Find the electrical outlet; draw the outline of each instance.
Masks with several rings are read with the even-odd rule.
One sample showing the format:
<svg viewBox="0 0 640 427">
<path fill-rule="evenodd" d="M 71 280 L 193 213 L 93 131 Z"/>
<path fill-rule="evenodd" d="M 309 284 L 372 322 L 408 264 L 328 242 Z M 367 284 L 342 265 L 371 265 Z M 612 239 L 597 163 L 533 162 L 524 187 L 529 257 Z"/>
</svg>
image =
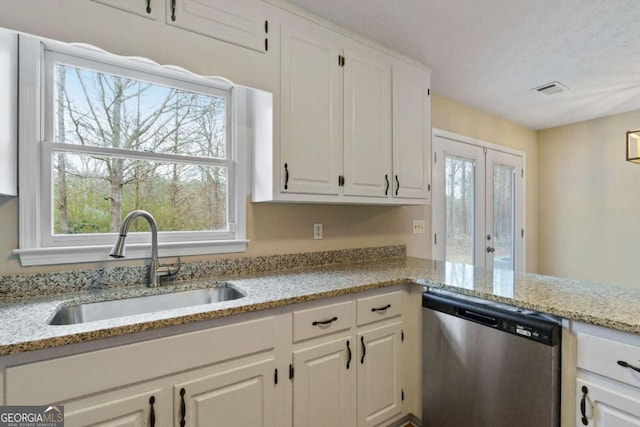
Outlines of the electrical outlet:
<svg viewBox="0 0 640 427">
<path fill-rule="evenodd" d="M 414 220 L 413 223 L 413 234 L 421 234 L 425 233 L 425 221 L 423 220 Z"/>
<path fill-rule="evenodd" d="M 323 224 L 319 223 L 315 223 L 313 229 L 313 238 L 317 240 L 322 239 L 323 239 Z"/>
</svg>

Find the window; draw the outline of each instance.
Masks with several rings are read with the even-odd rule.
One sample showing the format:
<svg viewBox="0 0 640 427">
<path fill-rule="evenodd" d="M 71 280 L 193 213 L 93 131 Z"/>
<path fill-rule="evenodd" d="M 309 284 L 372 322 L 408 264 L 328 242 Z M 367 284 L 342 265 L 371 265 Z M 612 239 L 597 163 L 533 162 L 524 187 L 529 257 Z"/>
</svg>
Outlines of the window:
<svg viewBox="0 0 640 427">
<path fill-rule="evenodd" d="M 148 60 L 117 57 L 93 48 L 68 45 L 21 36 L 20 67 L 20 123 L 21 247 L 18 251 L 23 265 L 105 260 L 124 216 L 134 209 L 147 210 L 155 217 L 158 225 L 161 256 L 243 251 L 246 246 L 243 223 L 245 196 L 241 176 L 246 168 L 245 155 L 234 137 L 233 89 L 226 80 L 200 77 L 174 67 L 162 67 Z M 146 221 L 136 222 L 128 240 L 127 257 L 147 257 L 150 238 Z"/>
</svg>

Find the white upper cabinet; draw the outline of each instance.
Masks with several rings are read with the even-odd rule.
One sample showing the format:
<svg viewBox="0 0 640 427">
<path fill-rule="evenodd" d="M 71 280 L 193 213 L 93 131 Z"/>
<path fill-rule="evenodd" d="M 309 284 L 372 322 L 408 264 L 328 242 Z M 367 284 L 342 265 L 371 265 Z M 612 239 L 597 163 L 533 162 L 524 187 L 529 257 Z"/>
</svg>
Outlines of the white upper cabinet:
<svg viewBox="0 0 640 427">
<path fill-rule="evenodd" d="M 166 0 L 166 20 L 167 24 L 191 31 L 263 53 L 268 49 L 268 25 L 265 18 L 265 11 L 263 2 L 252 0 Z"/>
<path fill-rule="evenodd" d="M 430 158 L 431 147 L 430 74 L 424 70 L 405 63 L 396 61 L 393 68 L 393 180 L 393 197 L 430 200 L 431 163 Z"/>
<path fill-rule="evenodd" d="M 93 0 L 93 1 L 144 17 L 155 20 L 157 12 L 157 6 L 161 0 Z"/>
<path fill-rule="evenodd" d="M 281 33 L 281 108 L 282 120 L 280 173 L 282 179 L 280 189 L 284 192 L 332 195 L 338 195 L 338 178 L 342 170 L 342 145 L 341 141 L 342 119 L 342 71 L 338 63 L 339 54 L 338 41 L 336 34 L 320 26 L 300 21 L 295 21 L 283 27 Z"/>
<path fill-rule="evenodd" d="M 374 50 L 354 42 L 344 49 L 344 170 L 344 194 L 351 196 L 387 197 L 390 190 L 391 159 L 392 147 L 391 116 L 391 67 L 386 56 Z"/>
<path fill-rule="evenodd" d="M 252 202 L 270 201 L 292 202 L 399 205 L 429 203 L 430 161 L 429 72 L 407 64 L 386 53 L 320 24 L 291 14 L 283 13 L 281 27 L 280 63 L 281 67 L 280 138 L 274 138 L 270 147 L 260 144 L 253 144 L 254 160 Z M 398 93 L 394 93 L 397 79 Z"/>
<path fill-rule="evenodd" d="M 0 90 L 0 195 L 17 196 L 17 100 L 18 44 L 18 37 L 16 32 L 0 29 L 0 87 L 4 89 Z"/>
</svg>

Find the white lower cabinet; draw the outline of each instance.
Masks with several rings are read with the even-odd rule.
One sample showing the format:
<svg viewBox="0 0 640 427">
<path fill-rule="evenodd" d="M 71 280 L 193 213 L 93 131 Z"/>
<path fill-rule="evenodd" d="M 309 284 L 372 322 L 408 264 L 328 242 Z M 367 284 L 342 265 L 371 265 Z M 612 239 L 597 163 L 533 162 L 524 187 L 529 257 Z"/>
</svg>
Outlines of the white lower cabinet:
<svg viewBox="0 0 640 427">
<path fill-rule="evenodd" d="M 419 297 L 401 287 L 386 291 L 371 291 L 355 296 L 349 295 L 257 313 L 210 321 L 210 328 L 157 338 L 157 331 L 143 332 L 134 341 L 132 337 L 119 337 L 128 342 L 105 348 L 98 348 L 99 342 L 77 344 L 73 347 L 29 353 L 26 358 L 20 355 L 0 357 L 0 405 L 64 405 L 65 426 L 154 427 L 172 426 L 187 427 L 246 426 L 277 427 L 281 426 L 320 427 L 386 426 L 417 409 L 404 410 L 401 399 L 403 363 L 414 372 L 420 372 L 419 366 L 412 366 L 414 358 L 403 359 L 403 319 L 412 324 L 410 316 L 419 316 L 419 303 L 416 298 L 416 310 L 403 310 L 403 298 Z M 418 331 L 412 331 L 413 340 L 418 340 Z"/>
<path fill-rule="evenodd" d="M 357 381 L 358 385 L 357 416 L 357 427 L 363 427 L 377 426 L 382 422 L 400 414 L 402 410 L 401 361 L 401 347 L 402 325 L 399 321 L 392 324 L 365 331 L 358 334 L 358 341 Z"/>
<path fill-rule="evenodd" d="M 65 403 L 64 423 L 68 427 L 92 426 L 101 427 L 141 427 L 146 426 L 153 427 L 160 424 L 156 422 L 159 418 L 158 405 L 164 404 L 160 388 L 149 387 L 147 390 L 138 392 L 127 389 L 111 395 L 101 395 L 97 402 L 75 402 Z"/>
<path fill-rule="evenodd" d="M 298 427 L 324 426 L 347 427 L 385 426 L 403 415 L 402 392 L 402 345 L 403 325 L 402 320 L 404 291 L 396 291 L 358 298 L 355 305 L 345 306 L 345 303 L 329 304 L 294 312 L 294 316 L 299 322 L 294 324 L 294 331 L 315 323 L 315 334 L 307 333 L 302 336 L 311 339 L 295 344 L 292 360 L 293 376 L 293 426 Z"/>
<path fill-rule="evenodd" d="M 348 335 L 325 342 L 310 345 L 293 352 L 293 425 L 297 427 L 324 427 L 328 426 L 343 427 L 349 427 L 354 425 L 353 409 L 355 393 L 355 366 L 354 359 L 355 355 L 351 347 L 353 343 L 352 337 Z"/>
<path fill-rule="evenodd" d="M 209 375 L 201 376 L 184 382 L 176 383 L 173 387 L 174 417 L 174 425 L 191 427 L 240 426 L 275 427 L 275 387 L 274 374 L 276 367 L 275 357 L 271 356 L 259 360 L 235 361 L 231 367 L 213 370 Z"/>
<path fill-rule="evenodd" d="M 589 325 L 574 323 L 572 328 L 576 339 L 575 425 L 594 427 L 640 427 L 640 336 Z"/>
<path fill-rule="evenodd" d="M 578 403 L 577 420 L 578 418 L 577 426 L 608 427 L 640 427 L 640 389 L 631 394 L 629 389 L 625 390 L 614 385 L 606 385 L 595 381 L 591 382 L 577 379 L 577 394 L 576 399 Z"/>
</svg>

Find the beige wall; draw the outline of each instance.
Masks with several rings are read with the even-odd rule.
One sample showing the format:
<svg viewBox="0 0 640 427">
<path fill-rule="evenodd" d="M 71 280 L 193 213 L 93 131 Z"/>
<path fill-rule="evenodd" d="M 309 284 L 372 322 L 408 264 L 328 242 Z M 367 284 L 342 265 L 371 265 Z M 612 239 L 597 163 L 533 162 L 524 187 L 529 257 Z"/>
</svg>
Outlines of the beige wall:
<svg viewBox="0 0 640 427">
<path fill-rule="evenodd" d="M 627 113 L 541 131 L 538 137 L 539 149 L 539 175 L 540 201 L 539 214 L 540 236 L 539 266 L 541 274 L 546 274 L 635 287 L 640 287 L 638 272 L 640 252 L 640 166 L 625 161 L 625 132 L 640 127 L 640 110 Z"/>
<path fill-rule="evenodd" d="M 500 118 L 445 98 L 434 96 L 432 102 L 432 123 L 433 127 L 453 132 L 465 136 L 474 138 L 520 150 L 525 152 L 526 162 L 525 168 L 526 172 L 526 221 L 525 226 L 526 238 L 526 271 L 531 272 L 538 272 L 538 163 L 537 136 L 536 132 Z"/>
</svg>

